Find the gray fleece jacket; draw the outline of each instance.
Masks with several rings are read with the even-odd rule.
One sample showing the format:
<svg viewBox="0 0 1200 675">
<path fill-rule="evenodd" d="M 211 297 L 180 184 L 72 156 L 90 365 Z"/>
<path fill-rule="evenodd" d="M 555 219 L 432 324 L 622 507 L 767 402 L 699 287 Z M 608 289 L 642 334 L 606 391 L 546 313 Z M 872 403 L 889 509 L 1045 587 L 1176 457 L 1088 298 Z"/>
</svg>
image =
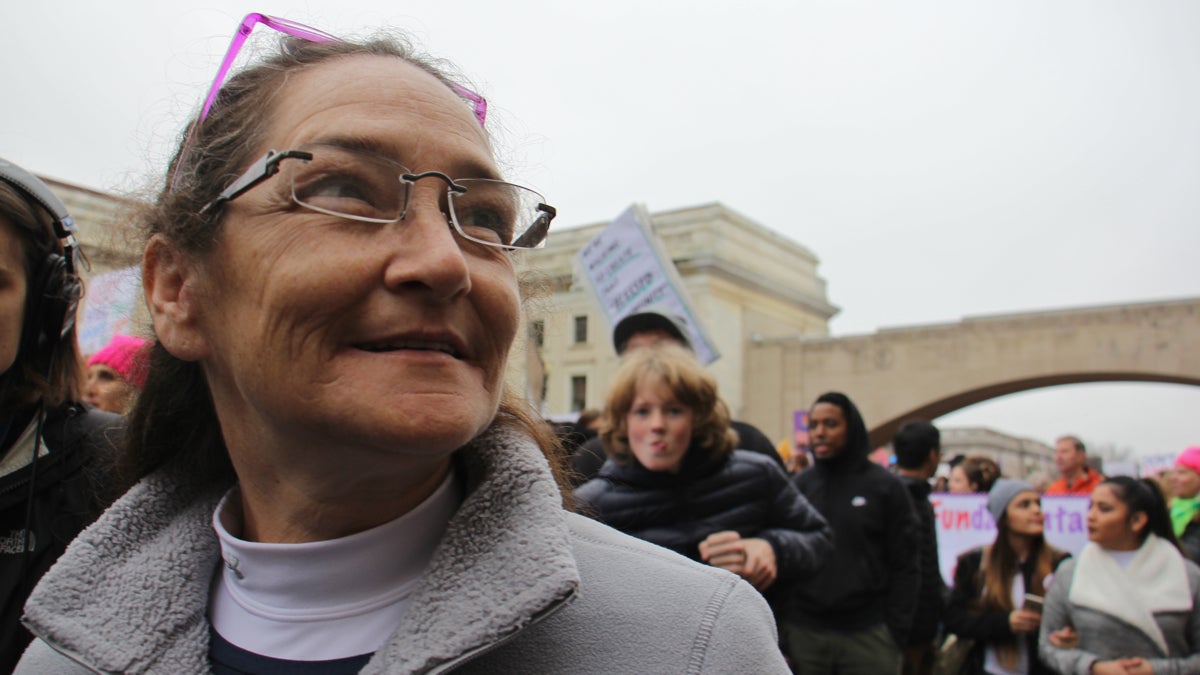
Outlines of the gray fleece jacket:
<svg viewBox="0 0 1200 675">
<path fill-rule="evenodd" d="M 694 562 L 564 510 L 547 462 L 532 441 L 510 430 L 493 428 L 458 453 L 468 494 L 451 522 L 401 625 L 361 672 L 550 673 L 786 673 L 770 611 L 759 593 L 735 575 Z M 163 470 L 143 480 L 76 539 L 35 590 L 26 607 L 25 623 L 38 638 L 25 653 L 16 673 L 210 673 L 207 610 L 210 583 L 220 563 L 218 542 L 210 524 L 216 502 L 229 486 L 199 492 Z"/>
<path fill-rule="evenodd" d="M 1150 570 L 1153 577 L 1132 583 L 1124 580 L 1124 573 L 1112 563 L 1109 570 L 1097 569 L 1088 562 L 1100 556 L 1095 544 L 1088 544 L 1080 557 L 1066 561 L 1058 569 L 1045 598 L 1039 638 L 1039 653 L 1043 662 L 1057 672 L 1072 675 L 1087 675 L 1095 662 L 1128 657 L 1144 657 L 1156 675 L 1200 675 L 1200 568 L 1189 561 L 1183 562 L 1183 568 Z M 1059 649 L 1050 644 L 1048 634 L 1068 625 L 1073 627 L 1079 636 L 1078 649 Z M 1142 610 L 1141 605 L 1150 604 L 1156 591 L 1170 593 L 1168 604 L 1181 605 L 1171 610 Z M 1170 576 L 1177 577 L 1172 583 L 1161 583 Z M 1182 609 L 1190 597 L 1191 609 Z M 1153 637 L 1146 631 L 1159 633 Z"/>
</svg>

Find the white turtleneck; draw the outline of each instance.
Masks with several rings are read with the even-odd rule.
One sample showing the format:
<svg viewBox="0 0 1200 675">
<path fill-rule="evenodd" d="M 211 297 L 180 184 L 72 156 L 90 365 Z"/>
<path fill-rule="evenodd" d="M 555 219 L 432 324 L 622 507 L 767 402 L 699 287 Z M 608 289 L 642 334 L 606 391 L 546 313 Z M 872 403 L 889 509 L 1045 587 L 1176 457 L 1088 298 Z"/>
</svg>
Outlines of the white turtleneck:
<svg viewBox="0 0 1200 675">
<path fill-rule="evenodd" d="M 241 531 L 240 498 L 236 486 L 218 503 L 212 519 L 225 563 L 212 586 L 209 608 L 210 625 L 227 641 L 252 653 L 275 658 L 302 661 L 322 661 L 374 653 L 397 628 L 407 609 L 409 596 L 416 586 L 462 497 L 452 471 L 434 493 L 409 513 L 377 527 L 339 539 L 297 544 L 258 543 L 245 541 L 231 533 Z"/>
</svg>

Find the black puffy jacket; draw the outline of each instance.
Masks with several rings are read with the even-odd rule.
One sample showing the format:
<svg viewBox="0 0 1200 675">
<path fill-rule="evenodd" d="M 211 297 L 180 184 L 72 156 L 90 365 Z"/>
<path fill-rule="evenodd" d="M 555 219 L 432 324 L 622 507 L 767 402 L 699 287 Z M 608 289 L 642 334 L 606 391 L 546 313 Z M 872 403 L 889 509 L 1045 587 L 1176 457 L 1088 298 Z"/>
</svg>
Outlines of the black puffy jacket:
<svg viewBox="0 0 1200 675">
<path fill-rule="evenodd" d="M 699 561 L 698 544 L 715 532 L 733 530 L 744 538 L 756 537 L 769 541 L 775 553 L 779 581 L 786 581 L 817 570 L 832 550 L 831 532 L 823 517 L 800 494 L 783 471 L 772 460 L 740 449 L 713 461 L 706 460 L 703 451 L 688 450 L 679 474 L 650 471 L 635 463 L 626 467 L 607 461 L 597 477 L 574 491 L 583 513 L 627 534 L 659 545 Z"/>
</svg>

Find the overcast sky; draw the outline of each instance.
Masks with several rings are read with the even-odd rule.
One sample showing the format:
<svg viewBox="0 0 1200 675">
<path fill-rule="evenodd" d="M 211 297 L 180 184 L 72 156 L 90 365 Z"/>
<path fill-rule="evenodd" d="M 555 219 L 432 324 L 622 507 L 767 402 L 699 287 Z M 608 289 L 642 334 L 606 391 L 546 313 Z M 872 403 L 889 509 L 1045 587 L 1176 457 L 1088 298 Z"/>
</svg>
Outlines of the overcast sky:
<svg viewBox="0 0 1200 675">
<path fill-rule="evenodd" d="M 541 189 L 559 209 L 561 226 L 607 221 L 637 200 L 655 211 L 719 201 L 814 250 L 832 302 L 843 309 L 831 325 L 836 335 L 981 315 L 1200 296 L 1200 3 L 1139 1 L 739 2 L 612 0 L 584 3 L 522 0 L 404 3 L 369 0 L 172 3 L 114 0 L 107 2 L 4 2 L 0 7 L 0 154 L 39 173 L 106 191 L 135 192 L 150 184 L 165 163 L 166 149 L 203 95 L 238 20 L 250 10 L 279 15 L 349 37 L 389 27 L 408 30 L 426 50 L 455 62 L 491 103 L 490 127 L 497 130 L 512 180 Z M 1048 442 L 1063 431 L 1148 454 L 1171 453 L 1200 442 L 1200 387 L 1098 383 L 1007 396 L 939 419 L 939 424 L 979 424 Z"/>
</svg>

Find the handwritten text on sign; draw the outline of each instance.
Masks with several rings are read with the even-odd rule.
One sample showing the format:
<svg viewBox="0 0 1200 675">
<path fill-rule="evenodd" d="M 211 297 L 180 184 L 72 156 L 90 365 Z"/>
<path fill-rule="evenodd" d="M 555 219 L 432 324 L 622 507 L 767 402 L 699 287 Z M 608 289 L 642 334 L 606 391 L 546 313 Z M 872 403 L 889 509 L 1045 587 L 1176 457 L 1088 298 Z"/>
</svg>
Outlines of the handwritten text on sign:
<svg viewBox="0 0 1200 675">
<path fill-rule="evenodd" d="M 941 574 L 948 584 L 952 584 L 954 569 L 958 555 L 972 548 L 992 543 L 996 536 L 996 527 L 991 513 L 987 510 L 987 494 L 955 494 L 935 493 L 929 497 L 934 509 Z M 1089 500 L 1087 496 L 1042 496 L 1042 508 L 1045 519 L 1045 539 L 1054 546 L 1077 555 L 1087 541 L 1086 518 Z"/>
</svg>

